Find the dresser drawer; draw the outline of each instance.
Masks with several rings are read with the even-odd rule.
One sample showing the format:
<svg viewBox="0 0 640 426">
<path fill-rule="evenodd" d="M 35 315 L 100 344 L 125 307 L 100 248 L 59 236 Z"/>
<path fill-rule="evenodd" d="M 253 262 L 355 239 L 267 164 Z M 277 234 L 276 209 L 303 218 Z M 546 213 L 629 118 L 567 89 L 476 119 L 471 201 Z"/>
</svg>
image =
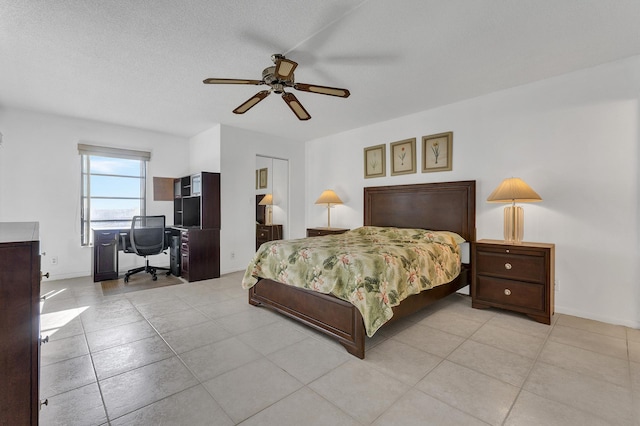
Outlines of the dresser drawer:
<svg viewBox="0 0 640 426">
<path fill-rule="evenodd" d="M 101 230 L 94 230 L 94 244 L 106 243 L 110 244 L 117 240 L 119 235 L 119 231 Z"/>
<path fill-rule="evenodd" d="M 528 281 L 539 283 L 544 283 L 546 279 L 546 273 L 544 252 L 536 251 L 516 251 L 512 249 L 491 249 L 483 248 L 476 251 L 476 272 L 481 275 L 485 274 L 507 279 Z"/>
<path fill-rule="evenodd" d="M 535 284 L 477 275 L 476 280 L 475 298 L 479 301 L 484 302 L 489 302 L 495 306 L 499 306 L 519 311 L 527 310 L 545 312 L 545 286 L 540 284 Z"/>
</svg>

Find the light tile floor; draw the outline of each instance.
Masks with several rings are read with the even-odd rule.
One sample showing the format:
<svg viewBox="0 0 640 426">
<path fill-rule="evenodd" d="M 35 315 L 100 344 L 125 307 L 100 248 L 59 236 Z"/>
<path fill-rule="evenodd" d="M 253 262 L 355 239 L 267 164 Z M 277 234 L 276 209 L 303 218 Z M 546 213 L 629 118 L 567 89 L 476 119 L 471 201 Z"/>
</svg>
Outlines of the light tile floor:
<svg viewBox="0 0 640 426">
<path fill-rule="evenodd" d="M 41 411 L 41 425 L 157 425 L 438 425 L 640 425 L 640 330 L 557 314 L 549 327 L 520 316 L 497 310 L 472 310 L 468 296 L 454 295 L 379 332 L 368 341 L 365 361 L 349 355 L 339 344 L 270 310 L 250 306 L 240 285 L 241 272 L 214 279 L 106 297 L 90 277 L 42 283 L 42 293 L 49 295 L 42 308 L 42 333 L 51 339 L 42 347 L 40 396 L 50 402 Z"/>
</svg>

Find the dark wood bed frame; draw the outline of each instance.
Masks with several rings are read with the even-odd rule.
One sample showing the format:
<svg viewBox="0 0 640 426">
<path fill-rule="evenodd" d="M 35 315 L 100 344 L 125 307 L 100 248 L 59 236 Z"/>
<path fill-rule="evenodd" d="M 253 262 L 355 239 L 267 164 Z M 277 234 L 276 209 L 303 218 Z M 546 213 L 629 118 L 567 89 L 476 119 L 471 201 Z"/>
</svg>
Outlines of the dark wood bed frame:
<svg viewBox="0 0 640 426">
<path fill-rule="evenodd" d="M 364 225 L 455 231 L 469 242 L 475 241 L 475 181 L 452 182 L 374 187 L 364 188 Z M 349 353 L 360 358 L 364 358 L 366 333 L 360 312 L 350 303 L 332 296 L 266 279 L 260 279 L 256 285 L 249 289 L 249 304 L 269 307 L 334 338 L 344 346 Z M 426 306 L 455 292 L 471 282 L 471 264 L 463 264 L 461 274 L 451 282 L 409 297 L 393 308 L 393 316 L 387 324 L 413 313 Z"/>
</svg>

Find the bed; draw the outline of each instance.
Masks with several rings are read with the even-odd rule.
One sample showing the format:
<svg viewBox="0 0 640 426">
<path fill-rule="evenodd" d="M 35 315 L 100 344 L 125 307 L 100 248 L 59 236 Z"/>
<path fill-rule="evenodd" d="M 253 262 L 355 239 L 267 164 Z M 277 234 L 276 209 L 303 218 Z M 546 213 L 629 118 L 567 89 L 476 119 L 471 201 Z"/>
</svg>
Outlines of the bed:
<svg viewBox="0 0 640 426">
<path fill-rule="evenodd" d="M 475 241 L 475 181 L 452 182 L 372 187 L 364 188 L 364 226 L 408 228 L 450 231 L 459 235 L 469 243 Z M 259 278 L 257 283 L 248 290 L 248 298 L 251 305 L 268 307 L 309 326 L 333 338 L 343 345 L 349 353 L 359 358 L 364 358 L 366 333 L 362 315 L 353 304 L 329 294 L 320 293 L 271 280 Z M 471 282 L 471 264 L 464 263 L 457 277 L 449 282 L 411 296 L 393 308 L 393 316 L 383 327 L 457 291 Z"/>
</svg>

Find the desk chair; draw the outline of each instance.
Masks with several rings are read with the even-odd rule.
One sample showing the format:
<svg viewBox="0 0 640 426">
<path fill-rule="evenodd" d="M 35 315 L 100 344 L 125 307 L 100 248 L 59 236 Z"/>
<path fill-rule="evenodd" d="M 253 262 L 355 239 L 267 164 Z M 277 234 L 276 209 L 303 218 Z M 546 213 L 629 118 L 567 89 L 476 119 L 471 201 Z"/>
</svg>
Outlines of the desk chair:
<svg viewBox="0 0 640 426">
<path fill-rule="evenodd" d="M 167 277 L 171 273 L 169 268 L 150 266 L 147 256 L 160 254 L 166 249 L 165 228 L 165 215 L 160 216 L 133 216 L 129 237 L 129 244 L 123 244 L 124 252 L 129 253 L 134 253 L 145 258 L 145 266 L 132 269 L 126 272 L 124 279 L 125 283 L 129 281 L 129 277 L 134 274 L 140 272 L 146 272 L 151 274 L 153 281 L 157 281 L 157 270 L 167 270 Z"/>
</svg>

